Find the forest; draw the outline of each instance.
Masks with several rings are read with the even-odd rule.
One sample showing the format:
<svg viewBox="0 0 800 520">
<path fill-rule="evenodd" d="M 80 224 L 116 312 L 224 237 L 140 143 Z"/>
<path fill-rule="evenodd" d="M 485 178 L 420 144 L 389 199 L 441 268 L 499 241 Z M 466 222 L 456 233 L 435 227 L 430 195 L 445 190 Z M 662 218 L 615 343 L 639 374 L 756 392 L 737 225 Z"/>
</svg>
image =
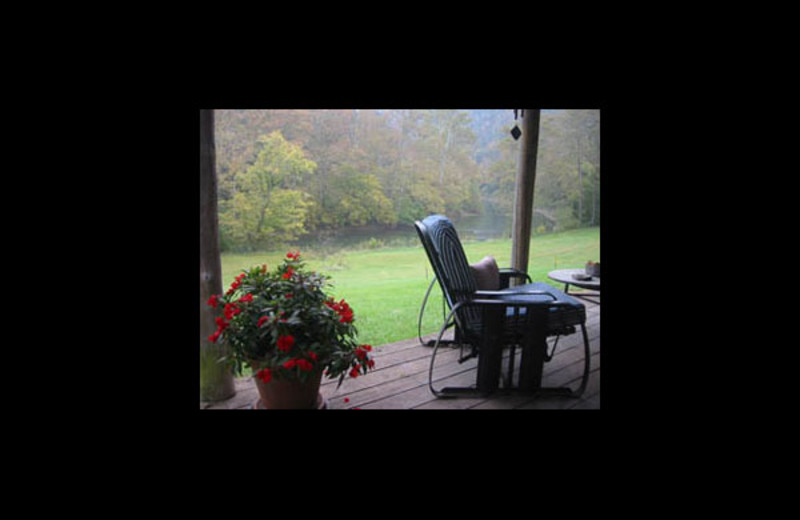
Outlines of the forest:
<svg viewBox="0 0 800 520">
<path fill-rule="evenodd" d="M 440 212 L 452 217 L 481 214 L 511 215 L 520 144 L 509 133 L 516 123 L 514 110 L 215 110 L 220 242 L 223 251 L 267 251 L 280 247 L 311 231 L 373 225 L 392 227 Z M 600 110 L 542 110 L 541 117 L 534 208 L 534 232 L 539 234 L 600 224 Z"/>
</svg>

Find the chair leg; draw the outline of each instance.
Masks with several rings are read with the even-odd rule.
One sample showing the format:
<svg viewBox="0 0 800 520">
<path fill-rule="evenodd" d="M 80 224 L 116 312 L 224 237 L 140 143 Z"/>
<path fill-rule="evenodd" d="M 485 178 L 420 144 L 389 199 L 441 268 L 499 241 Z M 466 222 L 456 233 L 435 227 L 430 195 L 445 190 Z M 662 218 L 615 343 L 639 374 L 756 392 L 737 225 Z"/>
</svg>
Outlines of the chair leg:
<svg viewBox="0 0 800 520">
<path fill-rule="evenodd" d="M 538 395 L 553 396 L 559 396 L 576 398 L 581 396 L 584 392 L 586 388 L 589 376 L 590 368 L 590 348 L 587 331 L 584 322 L 581 326 L 584 343 L 584 370 L 581 383 L 577 390 L 573 390 L 567 387 L 541 388 L 535 392 L 538 397 Z"/>
<path fill-rule="evenodd" d="M 516 391 L 537 396 L 556 396 L 577 398 L 583 394 L 586 388 L 590 372 L 590 346 L 585 323 L 581 323 L 581 328 L 584 345 L 584 370 L 581 382 L 578 389 L 574 390 L 568 387 L 541 387 L 542 371 L 548 343 L 542 337 L 532 338 L 522 344 L 522 358 L 520 362 L 520 380 Z M 448 387 L 438 390 L 433 387 L 433 369 L 436 355 L 449 321 L 455 313 L 455 308 L 449 314 L 434 344 L 429 371 L 429 388 L 436 397 L 443 398 L 466 397 L 486 397 L 496 390 L 495 379 L 496 361 L 492 355 L 485 356 L 483 366 L 479 368 L 480 375 L 477 382 L 477 387 Z M 509 382 L 513 380 L 514 349 L 512 346 L 509 364 Z M 489 344 L 493 339 L 494 334 L 489 334 L 486 341 L 486 347 L 483 354 L 489 354 L 486 350 L 492 350 Z"/>
<path fill-rule="evenodd" d="M 448 323 L 455 313 L 456 305 L 447 317 L 434 343 L 429 370 L 429 390 L 438 398 L 473 397 L 484 397 L 488 395 L 486 391 L 473 387 L 446 387 L 440 390 L 435 389 L 433 385 L 433 371 L 436 355 L 440 345 L 443 343 L 442 336 L 448 327 Z"/>
<path fill-rule="evenodd" d="M 522 346 L 522 354 L 520 364 L 520 371 L 519 390 L 523 392 L 534 392 L 540 389 L 543 369 L 544 359 L 547 345 L 545 339 L 540 337 L 524 340 Z"/>
<path fill-rule="evenodd" d="M 513 378 L 515 359 L 515 355 L 516 345 L 512 344 L 510 347 L 510 352 L 508 364 L 508 374 L 507 379 L 505 384 L 505 388 L 507 391 L 513 388 Z"/>
<path fill-rule="evenodd" d="M 590 368 L 590 358 L 591 354 L 587 331 L 586 330 L 585 323 L 581 323 L 582 334 L 584 342 L 584 357 L 585 355 L 584 372 L 581 384 L 578 389 L 573 395 L 576 397 L 582 395 L 586 388 L 589 376 Z"/>
<path fill-rule="evenodd" d="M 437 281 L 435 276 L 431 281 L 425 294 L 418 318 L 418 339 L 421 345 L 424 346 L 430 347 L 434 346 L 435 340 L 423 341 L 421 336 L 422 322 L 428 299 L 433 287 Z M 458 338 L 455 340 L 442 340 L 441 343 L 448 345 L 454 345 L 459 343 Z M 444 309 L 445 300 L 443 299 L 442 303 L 443 307 L 443 315 L 445 314 Z M 453 325 L 452 322 L 448 327 Z"/>
<path fill-rule="evenodd" d="M 477 388 L 486 393 L 491 393 L 497 390 L 501 376 L 502 356 L 502 340 L 501 327 L 505 309 L 501 307 L 484 307 L 482 313 L 482 322 L 484 326 L 482 342 L 479 348 L 478 363 L 476 380 Z"/>
<path fill-rule="evenodd" d="M 421 337 L 421 329 L 424 312 L 430 293 L 436 281 L 436 277 L 434 276 L 430 283 L 425 295 L 420 311 L 418 321 L 418 337 L 420 344 L 425 345 Z"/>
<path fill-rule="evenodd" d="M 538 309 L 528 310 L 532 332 L 524 337 L 521 343 L 522 351 L 520 365 L 519 390 L 523 392 L 536 392 L 541 388 L 542 372 L 547 353 L 547 345 L 545 332 L 547 319 L 546 310 Z"/>
</svg>

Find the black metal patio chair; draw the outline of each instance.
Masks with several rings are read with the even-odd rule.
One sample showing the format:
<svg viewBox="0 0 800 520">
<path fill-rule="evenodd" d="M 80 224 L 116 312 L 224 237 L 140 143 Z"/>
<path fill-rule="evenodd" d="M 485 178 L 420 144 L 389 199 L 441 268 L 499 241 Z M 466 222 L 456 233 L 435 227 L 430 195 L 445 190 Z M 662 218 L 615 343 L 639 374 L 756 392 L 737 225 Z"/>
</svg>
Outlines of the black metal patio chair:
<svg viewBox="0 0 800 520">
<path fill-rule="evenodd" d="M 495 290 L 508 289 L 510 286 L 510 281 L 515 278 L 519 278 L 525 280 L 529 285 L 532 281 L 529 275 L 522 271 L 510 267 L 497 269 L 497 280 L 496 287 L 488 288 L 481 288 L 480 284 L 476 282 L 476 287 L 480 290 Z M 436 340 L 432 339 L 425 341 L 422 338 L 422 325 L 425 312 L 429 298 L 433 288 L 438 282 L 438 277 L 434 274 L 427 289 L 419 312 L 418 321 L 418 341 L 424 346 L 432 347 Z M 440 343 L 444 345 L 460 344 L 458 336 L 458 330 L 456 329 L 455 334 L 456 336 L 454 340 L 448 340 L 442 339 Z M 446 307 L 446 297 L 442 299 L 442 319 L 444 320 L 447 314 Z M 455 321 L 451 319 L 448 323 L 447 328 L 451 328 L 455 326 Z M 469 265 L 474 274 L 474 265 Z"/>
<path fill-rule="evenodd" d="M 429 387 L 436 397 L 485 396 L 498 390 L 502 372 L 503 349 L 508 346 L 510 353 L 504 390 L 577 397 L 585 390 L 590 370 L 590 354 L 588 338 L 585 326 L 586 315 L 583 303 L 545 283 L 529 283 L 508 289 L 507 278 L 522 277 L 530 281 L 526 273 L 505 269 L 505 288 L 495 291 L 478 290 L 456 231 L 450 220 L 441 215 L 432 215 L 414 224 L 443 293 L 446 304 L 450 309 L 434 343 L 429 372 Z M 541 386 L 544 362 L 551 360 L 560 336 L 576 333 L 576 326 L 580 326 L 584 342 L 584 372 L 580 386 L 575 390 L 567 387 L 547 388 Z M 435 360 L 444 332 L 451 327 L 455 327 L 455 341 L 461 348 L 460 363 L 477 356 L 478 360 L 476 384 L 469 387 L 448 387 L 438 390 L 433 387 L 433 371 Z M 517 387 L 512 386 L 516 347 L 522 350 Z M 557 336 L 552 351 L 548 353 L 547 337 Z M 469 353 L 464 356 L 464 346 L 469 346 Z"/>
</svg>

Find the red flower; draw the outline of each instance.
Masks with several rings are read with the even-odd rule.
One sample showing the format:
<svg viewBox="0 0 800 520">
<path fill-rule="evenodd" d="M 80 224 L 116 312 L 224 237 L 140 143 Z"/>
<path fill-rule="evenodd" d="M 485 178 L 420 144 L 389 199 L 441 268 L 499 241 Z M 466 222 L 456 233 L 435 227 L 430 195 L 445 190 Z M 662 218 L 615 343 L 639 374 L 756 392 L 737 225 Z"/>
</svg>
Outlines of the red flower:
<svg viewBox="0 0 800 520">
<path fill-rule="evenodd" d="M 220 331 L 221 331 L 228 327 L 229 326 L 229 322 L 225 321 L 222 317 L 217 317 L 216 316 L 215 321 Z"/>
<path fill-rule="evenodd" d="M 294 368 L 297 363 L 298 362 L 294 359 L 292 359 L 286 362 L 282 365 L 285 369 L 289 370 L 293 368 Z"/>
<path fill-rule="evenodd" d="M 259 319 L 257 323 L 257 327 L 262 327 L 264 323 L 265 323 L 270 320 L 268 316 L 264 316 L 260 318 Z"/>
<path fill-rule="evenodd" d="M 248 293 L 248 294 L 238 300 L 238 301 L 243 302 L 252 302 L 253 300 L 253 295 Z"/>
<path fill-rule="evenodd" d="M 271 372 L 268 368 L 264 368 L 257 373 L 257 377 L 263 382 L 268 384 L 271 380 L 272 376 Z"/>
<path fill-rule="evenodd" d="M 208 340 L 211 342 L 216 342 L 220 335 L 220 330 L 218 330 L 208 337 Z"/>
<path fill-rule="evenodd" d="M 339 314 L 340 318 L 340 322 L 344 323 L 348 323 L 353 321 L 353 312 L 349 305 L 342 299 L 339 303 L 335 303 L 332 301 L 326 301 L 325 304 Z"/>
<path fill-rule="evenodd" d="M 241 281 L 243 280 L 247 273 L 243 273 L 235 277 L 235 281 L 231 284 L 230 289 L 225 293 L 229 295 L 231 294 L 241 285 Z"/>
<path fill-rule="evenodd" d="M 277 341 L 277 345 L 278 349 L 284 352 L 289 352 L 293 345 L 294 345 L 295 339 L 292 335 L 284 335 L 279 337 Z"/>
<path fill-rule="evenodd" d="M 301 370 L 306 371 L 311 371 L 313 368 L 313 366 L 308 360 L 304 359 L 296 359 L 296 364 Z"/>
<path fill-rule="evenodd" d="M 342 299 L 340 302 L 340 315 L 341 317 L 340 322 L 344 323 L 353 322 L 353 312 L 349 305 Z"/>
<path fill-rule="evenodd" d="M 243 311 L 234 303 L 226 303 L 224 307 L 224 314 L 226 319 L 230 320 L 233 316 L 237 315 Z"/>
<path fill-rule="evenodd" d="M 344 399 L 344 403 L 346 404 L 350 402 L 349 398 L 345 397 Z"/>
<path fill-rule="evenodd" d="M 318 361 L 318 357 L 317 354 L 310 350 L 308 354 L 310 359 L 315 362 Z"/>
<path fill-rule="evenodd" d="M 216 308 L 218 304 L 218 296 L 216 295 L 211 295 L 207 302 L 208 305 L 214 308 Z"/>
<path fill-rule="evenodd" d="M 355 367 L 349 372 L 350 377 L 353 378 L 357 378 L 359 374 L 358 369 L 359 368 Z"/>
<path fill-rule="evenodd" d="M 282 276 L 283 279 L 287 280 L 291 278 L 294 273 L 294 269 L 290 266 L 287 269 L 287 270 Z"/>
<path fill-rule="evenodd" d="M 295 261 L 297 261 L 300 255 L 300 253 L 301 252 L 297 251 L 293 253 L 292 252 L 288 253 L 287 252 L 286 258 Z"/>
<path fill-rule="evenodd" d="M 367 361 L 367 365 L 370 369 L 374 368 L 375 363 L 374 360 L 370 359 Z"/>
</svg>

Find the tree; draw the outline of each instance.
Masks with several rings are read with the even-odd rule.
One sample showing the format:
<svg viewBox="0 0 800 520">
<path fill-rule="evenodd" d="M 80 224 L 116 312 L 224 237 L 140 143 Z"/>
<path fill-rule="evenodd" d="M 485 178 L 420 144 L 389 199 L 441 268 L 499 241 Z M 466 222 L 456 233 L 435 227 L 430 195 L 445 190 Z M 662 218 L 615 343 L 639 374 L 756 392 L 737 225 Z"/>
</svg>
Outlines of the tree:
<svg viewBox="0 0 800 520">
<path fill-rule="evenodd" d="M 579 226 L 596 219 L 597 205 L 599 201 L 595 200 L 599 183 L 599 177 L 596 170 L 599 165 L 599 110 L 569 110 L 564 113 L 562 120 L 563 125 L 564 145 L 574 169 L 574 197 L 577 202 L 576 218 Z M 590 204 L 586 204 L 587 198 L 591 201 L 591 208 L 594 208 L 594 217 L 591 216 Z"/>
<path fill-rule="evenodd" d="M 491 155 L 495 160 L 485 162 L 481 167 L 482 172 L 482 178 L 480 186 L 481 195 L 490 211 L 495 214 L 509 216 L 513 213 L 514 194 L 516 183 L 515 179 L 519 154 L 519 142 L 512 139 L 508 132 L 507 127 L 503 125 L 502 130 L 504 135 L 493 143 L 486 153 Z M 537 181 L 537 194 L 534 200 L 538 202 L 540 198 L 538 191 L 538 185 L 542 183 Z"/>
<path fill-rule="evenodd" d="M 331 183 L 331 193 L 327 200 L 333 203 L 331 208 L 332 216 L 337 220 L 337 224 L 343 226 L 359 226 L 372 223 L 392 225 L 396 224 L 397 219 L 392 202 L 384 195 L 378 180 L 374 175 L 360 173 L 350 167 L 344 167 L 339 175 L 334 176 Z"/>
<path fill-rule="evenodd" d="M 427 131 L 431 137 L 423 142 L 431 144 L 433 149 L 430 153 L 437 161 L 438 185 L 436 187 L 444 201 L 448 214 L 470 213 L 480 211 L 480 205 L 477 188 L 478 168 L 475 161 L 476 137 L 470 126 L 471 120 L 467 112 L 460 110 L 438 110 L 430 112 L 424 120 L 432 127 Z"/>
<path fill-rule="evenodd" d="M 438 211 L 455 216 L 483 212 L 484 205 L 496 214 L 511 215 L 519 146 L 508 133 L 514 118 L 512 110 L 218 110 L 218 169 L 223 247 L 262 247 L 316 228 L 338 228 L 365 223 L 388 224 L 407 222 Z M 548 226 L 560 229 L 599 223 L 599 110 L 542 110 L 537 163 L 536 213 L 549 216 Z M 276 196 L 285 212 L 275 211 Z M 288 213 L 296 218 L 281 220 Z"/>
<path fill-rule="evenodd" d="M 310 196 L 299 189 L 317 168 L 316 163 L 306 158 L 301 147 L 286 140 L 280 131 L 274 131 L 258 138 L 259 150 L 255 162 L 245 170 L 233 173 L 230 199 L 220 204 L 220 226 L 227 242 L 237 246 L 253 249 L 274 247 L 286 241 L 293 240 L 305 232 L 304 224 L 311 202 Z"/>
<path fill-rule="evenodd" d="M 599 150 L 599 110 L 562 110 L 556 111 L 543 111 L 541 115 L 538 152 L 535 206 L 534 211 L 548 222 L 546 227 L 554 226 L 559 229 L 568 229 L 588 224 L 599 225 L 599 181 L 600 177 Z M 492 147 L 485 150 L 484 155 L 493 159 L 482 164 L 481 194 L 493 212 L 506 215 L 511 214 L 514 188 L 514 175 L 519 144 L 508 136 L 508 126 L 504 125 L 502 138 L 496 141 Z"/>
</svg>

